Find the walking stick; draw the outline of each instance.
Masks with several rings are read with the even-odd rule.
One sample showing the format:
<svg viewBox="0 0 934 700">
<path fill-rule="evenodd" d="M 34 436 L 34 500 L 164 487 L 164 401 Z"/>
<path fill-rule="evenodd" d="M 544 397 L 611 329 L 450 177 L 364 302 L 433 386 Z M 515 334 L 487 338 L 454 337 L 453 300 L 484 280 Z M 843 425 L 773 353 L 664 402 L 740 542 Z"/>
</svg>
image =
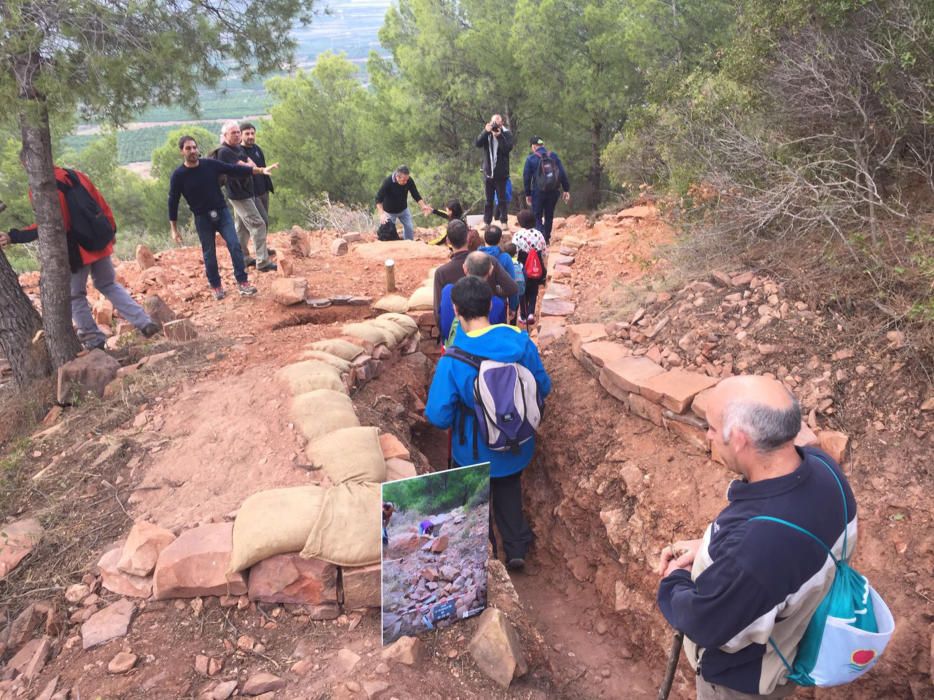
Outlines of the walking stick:
<svg viewBox="0 0 934 700">
<path fill-rule="evenodd" d="M 669 696 L 680 655 L 684 636 L 682 632 L 676 631 L 673 636 L 672 643 L 667 663 L 664 679 L 658 693 L 657 700 L 666 700 Z"/>
</svg>

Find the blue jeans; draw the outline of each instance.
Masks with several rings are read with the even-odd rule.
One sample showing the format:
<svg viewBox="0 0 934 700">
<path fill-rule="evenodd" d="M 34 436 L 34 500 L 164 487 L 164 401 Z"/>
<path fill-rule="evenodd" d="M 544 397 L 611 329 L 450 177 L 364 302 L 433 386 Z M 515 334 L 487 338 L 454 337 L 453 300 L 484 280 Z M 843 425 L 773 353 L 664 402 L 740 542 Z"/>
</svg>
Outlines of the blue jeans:
<svg viewBox="0 0 934 700">
<path fill-rule="evenodd" d="M 389 218 L 394 224 L 398 221 L 401 221 L 403 228 L 403 236 L 405 240 L 414 240 L 414 228 L 412 215 L 408 208 L 405 208 L 402 212 L 394 213 L 385 212 Z"/>
<path fill-rule="evenodd" d="M 221 281 L 218 269 L 215 240 L 215 233 L 220 233 L 229 251 L 234 271 L 235 278 L 238 283 L 246 282 L 248 278 L 245 270 L 243 253 L 237 236 L 233 218 L 228 207 L 216 211 L 217 218 L 213 219 L 209 214 L 195 215 L 195 224 L 202 250 L 206 275 L 211 287 L 216 288 L 221 286 Z"/>
<path fill-rule="evenodd" d="M 543 235 L 547 243 L 550 243 L 550 239 L 555 209 L 559 198 L 562 193 L 558 190 L 550 192 L 532 192 L 532 211 L 536 221 L 536 227 Z"/>
</svg>

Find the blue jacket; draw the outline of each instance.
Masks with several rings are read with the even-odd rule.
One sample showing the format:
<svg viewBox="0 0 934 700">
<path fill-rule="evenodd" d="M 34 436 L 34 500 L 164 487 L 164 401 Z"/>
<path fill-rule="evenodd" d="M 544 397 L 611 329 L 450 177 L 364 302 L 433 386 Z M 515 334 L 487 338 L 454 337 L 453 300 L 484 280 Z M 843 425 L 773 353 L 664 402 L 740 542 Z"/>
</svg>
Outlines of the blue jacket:
<svg viewBox="0 0 934 700">
<path fill-rule="evenodd" d="M 446 344 L 449 333 L 455 317 L 454 307 L 451 298 L 451 292 L 454 284 L 448 284 L 443 288 L 441 299 L 439 306 L 439 320 L 440 340 L 441 344 Z M 488 319 L 491 324 L 500 324 L 506 322 L 505 304 L 501 298 L 494 295 L 492 298 L 490 313 Z"/>
<path fill-rule="evenodd" d="M 538 171 L 541 155 L 550 152 L 544 146 L 540 146 L 532 153 L 526 159 L 523 172 L 523 180 L 525 196 L 532 196 L 533 188 L 533 180 L 535 175 Z M 562 189 L 566 192 L 570 191 L 570 183 L 564 167 L 557 153 L 551 152 L 558 166 L 560 181 Z"/>
<path fill-rule="evenodd" d="M 503 251 L 497 246 L 484 246 L 479 248 L 479 251 L 483 252 L 497 259 L 506 272 L 514 279 L 516 278 L 513 259 L 509 254 Z M 518 306 L 518 294 L 508 296 L 510 309 L 515 310 Z M 496 323 L 499 321 L 494 321 L 491 315 L 490 323 Z"/>
<path fill-rule="evenodd" d="M 785 525 L 749 519 L 761 515 L 781 518 L 809 530 L 841 556 L 845 529 L 848 559 L 856 545 L 857 523 L 855 499 L 843 473 L 827 454 L 815 448 L 799 448 L 802 464 L 790 475 L 749 483 L 740 480 L 732 481 L 727 494 L 729 504 L 707 529 L 691 573 L 678 569 L 662 580 L 658 592 L 658 607 L 671 625 L 684 633 L 687 659 L 709 682 L 746 693 L 769 695 L 786 672 L 768 641 L 771 636 L 789 661 L 793 658 L 808 621 L 833 581 L 835 563 L 819 545 Z M 843 497 L 839 485 L 823 462 L 830 465 L 843 488 Z"/>
<path fill-rule="evenodd" d="M 527 466 L 534 454 L 535 438 L 523 444 L 518 454 L 490 451 L 481 438 L 478 444 L 479 458 L 475 459 L 473 454 L 474 408 L 474 382 L 478 372 L 468 364 L 443 355 L 438 362 L 429 392 L 425 413 L 426 418 L 433 424 L 441 428 L 453 427 L 452 446 L 454 462 L 462 466 L 490 461 L 492 478 L 503 477 L 519 472 Z M 463 328 L 458 328 L 453 345 L 473 354 L 498 361 L 517 362 L 530 370 L 535 377 L 540 394 L 544 398 L 551 391 L 551 381 L 543 366 L 536 347 L 526 332 L 509 325 L 494 325 L 467 334 Z M 464 419 L 464 435 L 460 436 L 459 429 L 462 415 Z"/>
</svg>

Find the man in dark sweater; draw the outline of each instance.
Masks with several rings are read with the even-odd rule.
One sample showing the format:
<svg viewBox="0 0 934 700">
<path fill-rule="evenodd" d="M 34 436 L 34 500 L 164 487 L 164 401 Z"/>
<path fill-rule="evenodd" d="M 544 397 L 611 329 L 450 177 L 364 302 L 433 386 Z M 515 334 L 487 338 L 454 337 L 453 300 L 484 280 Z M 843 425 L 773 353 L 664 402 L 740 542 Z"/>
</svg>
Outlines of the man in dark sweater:
<svg viewBox="0 0 934 700">
<path fill-rule="evenodd" d="M 235 231 L 233 219 L 218 183 L 218 176 L 248 177 L 257 174 L 268 175 L 278 164 L 262 168 L 229 164 L 213 159 L 201 159 L 197 142 L 193 137 L 187 135 L 180 138 L 179 147 L 184 159 L 183 164 L 174 171 L 171 177 L 168 201 L 169 218 L 172 237 L 175 242 L 181 244 L 182 240 L 177 227 L 178 210 L 180 199 L 183 195 L 192 211 L 202 250 L 206 275 L 216 300 L 221 300 L 225 297 L 218 270 L 215 243 L 215 233 L 220 233 L 226 244 L 231 257 L 239 293 L 243 296 L 256 295 L 256 288 L 249 284 L 244 264 L 243 254 Z"/>
<path fill-rule="evenodd" d="M 504 125 L 501 115 L 494 114 L 475 141 L 476 147 L 484 149 L 483 171 L 485 180 L 485 192 L 486 200 L 484 212 L 484 221 L 487 226 L 493 221 L 494 199 L 498 196 L 500 219 L 503 225 L 507 225 L 508 209 L 506 203 L 506 184 L 509 177 L 509 154 L 514 145 L 512 133 Z"/>
<path fill-rule="evenodd" d="M 671 625 L 683 633 L 687 659 L 696 672 L 697 700 L 755 698 L 761 700 L 788 697 L 794 690 L 780 656 L 792 662 L 810 619 L 833 583 L 836 564 L 823 547 L 787 526 L 758 517 L 779 518 L 810 532 L 841 558 L 845 546 L 849 557 L 857 535 L 856 501 L 842 471 L 827 454 L 816 448 L 794 446 L 801 423 L 800 405 L 780 382 L 763 376 L 736 376 L 723 380 L 710 392 L 706 412 L 711 452 L 739 477 L 729 485 L 728 503 L 699 540 L 677 542 L 663 549 L 658 573 L 664 576 L 657 593 L 660 610 Z"/>
<path fill-rule="evenodd" d="M 467 244 L 468 230 L 467 224 L 458 218 L 449 222 L 447 226 L 447 240 L 453 251 L 450 261 L 438 267 L 434 274 L 433 297 L 433 306 L 436 325 L 441 328 L 440 309 L 443 289 L 448 285 L 456 282 L 466 275 L 464 265 L 469 252 Z M 488 279 L 492 290 L 495 295 L 502 297 L 508 297 L 518 293 L 518 287 L 512 276 L 494 259 L 494 270 Z"/>
<path fill-rule="evenodd" d="M 266 242 L 267 232 L 266 221 L 259 211 L 254 194 L 254 176 L 245 177 L 228 177 L 225 188 L 228 198 L 233 209 L 237 236 L 248 267 L 255 264 L 258 272 L 276 271 L 277 266 L 269 260 Z M 242 133 L 238 121 L 227 121 L 222 128 L 222 142 L 217 151 L 217 159 L 225 163 L 245 165 L 257 167 L 241 146 Z M 249 242 L 252 237 L 256 258 L 248 257 Z"/>
<path fill-rule="evenodd" d="M 242 148 L 247 157 L 258 167 L 265 167 L 266 161 L 264 152 L 256 142 L 256 128 L 251 122 L 242 122 L 240 126 L 242 138 L 241 143 Z M 253 182 L 254 197 L 256 201 L 256 205 L 268 228 L 269 220 L 269 194 L 275 191 L 271 177 L 264 175 L 253 175 Z M 274 251 L 267 248 L 267 252 L 271 255 Z"/>
<path fill-rule="evenodd" d="M 376 195 L 376 206 L 380 224 L 401 220 L 403 227 L 403 235 L 406 240 L 414 240 L 414 227 L 411 213 L 408 209 L 407 200 L 410 193 L 415 202 L 419 204 L 424 214 L 428 215 L 432 213 L 432 207 L 423 201 L 407 166 L 402 164 L 389 176 L 383 182 Z"/>
</svg>

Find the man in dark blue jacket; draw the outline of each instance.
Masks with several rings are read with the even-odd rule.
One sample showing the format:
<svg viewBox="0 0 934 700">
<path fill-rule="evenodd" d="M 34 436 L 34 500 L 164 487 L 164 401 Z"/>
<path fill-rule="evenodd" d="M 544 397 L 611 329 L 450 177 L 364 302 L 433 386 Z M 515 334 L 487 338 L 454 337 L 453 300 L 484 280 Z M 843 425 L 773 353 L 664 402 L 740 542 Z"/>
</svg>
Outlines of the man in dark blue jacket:
<svg viewBox="0 0 934 700">
<path fill-rule="evenodd" d="M 729 502 L 699 540 L 673 543 L 662 550 L 659 573 L 664 575 L 658 591 L 658 604 L 668 623 L 685 634 L 685 651 L 689 662 L 697 671 L 697 700 L 788 697 L 796 687 L 786 679 L 786 669 L 777 651 L 792 664 L 808 623 L 833 582 L 836 563 L 819 544 L 788 526 L 766 520 L 750 520 L 758 515 L 779 518 L 814 533 L 840 559 L 845 544 L 848 557 L 855 546 L 857 532 L 856 503 L 841 469 L 820 449 L 795 447 L 794 441 L 801 424 L 800 405 L 779 381 L 760 376 L 739 376 L 723 380 L 711 393 L 706 412 L 713 455 L 741 477 L 731 483 L 727 495 Z"/>
<path fill-rule="evenodd" d="M 491 504 L 497 527 L 502 536 L 507 566 L 512 569 L 524 568 L 527 550 L 533 539 L 533 535 L 522 510 L 521 473 L 533 457 L 535 445 L 534 437 L 519 446 L 518 451 L 491 451 L 482 438 L 475 443 L 474 386 L 478 371 L 468 364 L 445 354 L 438 362 L 430 389 L 425 411 L 426 419 L 440 428 L 454 428 L 452 439 L 453 462 L 457 467 L 489 461 L 491 478 Z M 537 349 L 527 334 L 513 326 L 489 324 L 488 316 L 491 307 L 492 293 L 488 282 L 468 275 L 455 283 L 451 295 L 459 323 L 453 345 L 468 353 L 500 362 L 516 362 L 529 370 L 535 378 L 539 395 L 543 398 L 551 391 L 551 381 L 541 362 Z"/>
<path fill-rule="evenodd" d="M 534 135 L 530 140 L 530 154 L 526 160 L 523 172 L 523 180 L 527 204 L 531 207 L 536 220 L 535 228 L 542 232 L 546 242 L 550 241 L 555 208 L 563 189 L 563 198 L 566 203 L 570 201 L 570 183 L 564 167 L 557 154 L 545 148 L 543 139 Z"/>
</svg>

